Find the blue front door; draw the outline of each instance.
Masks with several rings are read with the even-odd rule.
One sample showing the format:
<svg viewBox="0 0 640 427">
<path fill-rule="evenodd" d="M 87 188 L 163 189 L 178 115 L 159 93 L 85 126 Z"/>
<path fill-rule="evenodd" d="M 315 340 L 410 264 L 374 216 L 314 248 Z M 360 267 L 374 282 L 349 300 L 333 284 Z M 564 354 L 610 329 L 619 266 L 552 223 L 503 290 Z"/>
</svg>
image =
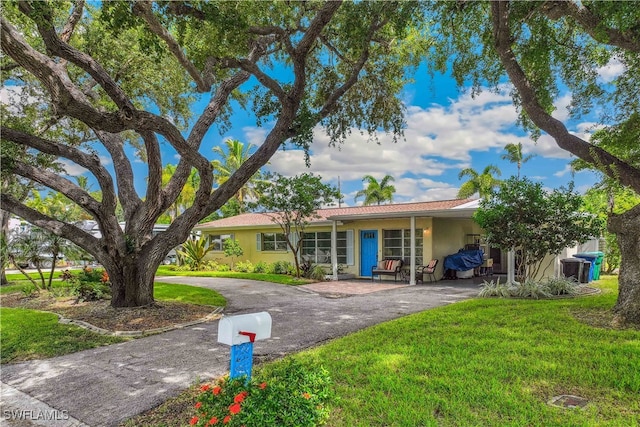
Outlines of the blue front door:
<svg viewBox="0 0 640 427">
<path fill-rule="evenodd" d="M 377 261 L 378 246 L 377 235 L 377 230 L 361 230 L 360 235 L 360 275 L 370 277 L 371 275 L 372 267 L 376 265 Z"/>
</svg>

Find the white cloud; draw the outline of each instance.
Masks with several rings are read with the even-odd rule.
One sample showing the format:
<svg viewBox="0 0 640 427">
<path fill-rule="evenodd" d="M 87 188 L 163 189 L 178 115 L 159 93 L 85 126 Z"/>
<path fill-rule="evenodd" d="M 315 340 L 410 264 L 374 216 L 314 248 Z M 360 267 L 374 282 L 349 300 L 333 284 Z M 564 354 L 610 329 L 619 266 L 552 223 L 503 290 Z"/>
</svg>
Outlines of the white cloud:
<svg viewBox="0 0 640 427">
<path fill-rule="evenodd" d="M 563 169 L 553 174 L 556 177 L 561 177 L 565 176 L 574 172 L 572 167 L 570 166 L 572 165 L 567 164 Z"/>
<path fill-rule="evenodd" d="M 487 163 L 500 164 L 499 156 L 507 143 L 522 143 L 524 154 L 532 153 L 539 156 L 562 159 L 570 159 L 569 153 L 559 148 L 551 136 L 544 134 L 535 143 L 516 127 L 517 112 L 509 94 L 509 86 L 504 85 L 499 92 L 483 91 L 475 97 L 466 92 L 446 105 L 433 104 L 425 107 L 407 105 L 405 136 L 404 140 L 394 144 L 391 135 L 378 134 L 379 144 L 369 142 L 366 135 L 355 129 L 344 144 L 334 147 L 329 146 L 329 138 L 320 127 L 316 128 L 310 154 L 311 167 L 307 169 L 304 162 L 304 153 L 298 149 L 279 150 L 271 159 L 267 169 L 289 176 L 308 171 L 321 175 L 326 181 L 336 184 L 340 175 L 346 200 L 352 200 L 356 191 L 362 188 L 361 178 L 368 173 L 379 179 L 388 174 L 395 178 L 396 201 L 420 201 L 455 198 L 460 182 L 449 183 L 432 179 L 471 166 L 473 157 L 484 152 L 488 159 Z M 259 145 L 263 142 L 268 130 L 264 128 L 245 127 L 244 132 L 246 141 Z M 576 127 L 576 135 L 586 138 L 590 124 L 585 124 Z M 557 102 L 559 111 L 564 111 L 571 97 L 564 97 Z M 555 116 L 563 119 L 569 116 L 566 112 Z"/>
<path fill-rule="evenodd" d="M 597 69 L 597 73 L 600 79 L 605 83 L 609 83 L 622 74 L 626 71 L 626 65 L 619 60 L 619 59 L 615 57 L 610 59 L 608 63 L 604 66 Z"/>
</svg>

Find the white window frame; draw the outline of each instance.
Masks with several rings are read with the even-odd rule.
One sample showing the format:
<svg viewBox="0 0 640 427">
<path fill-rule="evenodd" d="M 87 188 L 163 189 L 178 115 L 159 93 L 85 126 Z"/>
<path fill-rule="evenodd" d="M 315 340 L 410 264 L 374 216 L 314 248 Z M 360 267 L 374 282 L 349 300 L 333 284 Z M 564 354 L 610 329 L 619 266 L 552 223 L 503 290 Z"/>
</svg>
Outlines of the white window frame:
<svg viewBox="0 0 640 427">
<path fill-rule="evenodd" d="M 284 233 L 272 232 L 268 232 L 264 233 L 257 233 L 256 237 L 257 245 L 257 250 L 267 252 L 284 252 L 288 251 L 288 247 L 286 238 Z M 274 239 L 273 241 L 274 245 L 274 249 L 265 249 L 265 235 L 274 235 Z M 266 243 L 271 243 L 270 241 Z"/>
<path fill-rule="evenodd" d="M 304 259 L 310 259 L 311 262 L 315 264 L 331 264 L 331 231 L 313 231 L 309 232 L 305 232 L 304 241 L 305 242 L 313 241 L 313 254 L 304 254 L 304 242 L 301 255 Z M 338 255 L 338 264 L 354 265 L 354 257 L 353 253 L 354 247 L 354 235 L 353 230 L 337 231 L 338 236 L 337 238 L 338 248 L 345 249 L 346 253 L 343 255 Z M 320 240 L 329 242 L 329 246 L 320 248 L 318 246 L 318 233 L 327 233 L 330 237 Z M 340 242 L 344 242 L 342 247 L 340 246 Z M 323 259 L 319 260 L 320 255 Z"/>
<path fill-rule="evenodd" d="M 212 250 L 214 252 L 223 252 L 224 250 L 224 241 L 228 239 L 230 239 L 234 240 L 234 234 L 230 233 L 227 233 L 223 234 L 208 234 L 208 244 L 214 246 Z M 216 246 L 215 240 L 219 240 L 219 249 L 215 247 Z"/>
<path fill-rule="evenodd" d="M 401 249 L 401 254 L 399 257 L 405 260 L 409 260 L 411 257 L 411 246 L 410 229 L 382 229 L 382 244 L 383 256 L 398 257 L 397 255 L 393 255 L 387 254 L 387 249 Z M 415 228 L 416 252 L 415 265 L 419 265 L 423 264 L 424 245 L 423 228 Z M 385 236 L 385 232 L 391 232 L 394 231 L 399 231 L 401 234 L 401 247 L 395 246 L 391 248 L 387 247 L 387 240 L 394 239 L 398 239 L 397 237 L 389 238 Z"/>
</svg>

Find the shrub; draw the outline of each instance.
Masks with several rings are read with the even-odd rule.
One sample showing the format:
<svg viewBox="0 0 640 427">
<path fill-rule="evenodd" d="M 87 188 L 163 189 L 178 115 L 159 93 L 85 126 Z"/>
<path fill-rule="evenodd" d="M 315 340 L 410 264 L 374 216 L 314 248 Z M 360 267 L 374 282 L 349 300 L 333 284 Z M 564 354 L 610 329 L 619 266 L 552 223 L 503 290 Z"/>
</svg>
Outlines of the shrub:
<svg viewBox="0 0 640 427">
<path fill-rule="evenodd" d="M 493 280 L 489 282 L 485 281 L 480 285 L 481 289 L 478 295 L 480 297 L 500 297 L 504 298 L 512 296 L 511 295 L 509 286 L 505 283 L 500 283 L 500 279 L 498 279 L 494 282 Z"/>
<path fill-rule="evenodd" d="M 105 283 L 82 281 L 76 279 L 69 282 L 72 284 L 71 289 L 71 294 L 76 296 L 76 301 L 93 301 L 103 299 L 107 299 L 110 295 L 110 288 Z"/>
<path fill-rule="evenodd" d="M 253 272 L 254 268 L 253 264 L 249 261 L 240 261 L 235 264 L 235 266 L 234 270 L 238 272 Z"/>
<path fill-rule="evenodd" d="M 546 291 L 551 295 L 557 296 L 564 295 L 578 295 L 578 288 L 579 284 L 575 280 L 571 278 L 559 277 L 561 278 L 549 278 L 543 285 Z"/>
<path fill-rule="evenodd" d="M 201 386 L 201 392 L 195 405 L 196 413 L 190 420 L 190 425 L 204 426 L 211 425 L 242 426 L 307 426 L 311 427 L 319 425 L 328 419 L 328 411 L 326 405 L 330 399 L 331 381 L 326 370 L 316 367 L 310 368 L 290 359 L 271 367 L 268 371 L 261 372 L 259 376 L 247 384 L 244 377 L 231 380 L 225 379 L 212 386 L 207 384 Z"/>
<path fill-rule="evenodd" d="M 271 270 L 269 266 L 266 262 L 262 261 L 261 261 L 254 265 L 253 270 L 254 273 L 267 273 Z"/>
<path fill-rule="evenodd" d="M 29 283 L 22 288 L 22 292 L 23 294 L 26 298 L 37 297 L 39 294 L 39 288 L 33 284 Z"/>
<path fill-rule="evenodd" d="M 326 273 L 323 268 L 319 265 L 314 265 L 309 272 L 308 277 L 313 280 L 321 281 L 325 281 Z"/>
<path fill-rule="evenodd" d="M 70 293 L 76 297 L 76 301 L 92 301 L 109 298 L 110 294 L 110 286 L 109 277 L 106 271 L 94 269 L 86 267 L 75 276 L 73 275 L 65 275 L 65 279 L 70 283 Z"/>
<path fill-rule="evenodd" d="M 280 260 L 281 261 L 277 261 L 272 264 L 272 270 L 274 274 L 290 274 L 294 269 L 293 265 L 289 262 L 288 261 Z"/>
<path fill-rule="evenodd" d="M 216 271 L 225 272 L 231 271 L 231 267 L 229 265 L 225 264 L 216 264 L 216 268 L 215 269 Z"/>
<path fill-rule="evenodd" d="M 515 284 L 511 289 L 512 296 L 523 298 L 532 298 L 534 299 L 547 298 L 551 296 L 546 289 L 541 283 L 536 282 L 532 280 L 527 280 L 522 283 Z"/>
</svg>

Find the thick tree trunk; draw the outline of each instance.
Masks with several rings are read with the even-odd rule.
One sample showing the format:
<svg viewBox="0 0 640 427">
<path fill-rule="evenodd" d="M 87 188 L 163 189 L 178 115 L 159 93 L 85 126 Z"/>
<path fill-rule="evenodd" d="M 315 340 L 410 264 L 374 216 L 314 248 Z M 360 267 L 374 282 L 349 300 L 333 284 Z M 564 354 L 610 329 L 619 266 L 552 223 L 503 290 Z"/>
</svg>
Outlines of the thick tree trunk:
<svg viewBox="0 0 640 427">
<path fill-rule="evenodd" d="M 609 231 L 616 234 L 622 258 L 619 276 L 619 295 L 614 310 L 616 323 L 640 325 L 640 204 L 622 214 L 610 216 L 608 223 Z"/>
<path fill-rule="evenodd" d="M 105 265 L 111 284 L 112 297 L 111 300 L 111 306 L 115 308 L 147 306 L 154 304 L 153 290 L 155 273 L 159 264 L 151 261 L 149 255 L 139 254 L 137 257 L 128 257 L 125 261 L 125 265 L 119 266 L 109 267 Z"/>
<path fill-rule="evenodd" d="M 8 243 L 9 221 L 10 217 L 10 213 L 4 210 L 0 210 L 0 239 L 4 239 L 5 243 Z M 6 263 L 9 260 L 3 260 L 0 263 L 0 286 L 8 284 L 8 281 L 6 277 Z M 0 256 L 6 256 L 4 253 Z"/>
</svg>

